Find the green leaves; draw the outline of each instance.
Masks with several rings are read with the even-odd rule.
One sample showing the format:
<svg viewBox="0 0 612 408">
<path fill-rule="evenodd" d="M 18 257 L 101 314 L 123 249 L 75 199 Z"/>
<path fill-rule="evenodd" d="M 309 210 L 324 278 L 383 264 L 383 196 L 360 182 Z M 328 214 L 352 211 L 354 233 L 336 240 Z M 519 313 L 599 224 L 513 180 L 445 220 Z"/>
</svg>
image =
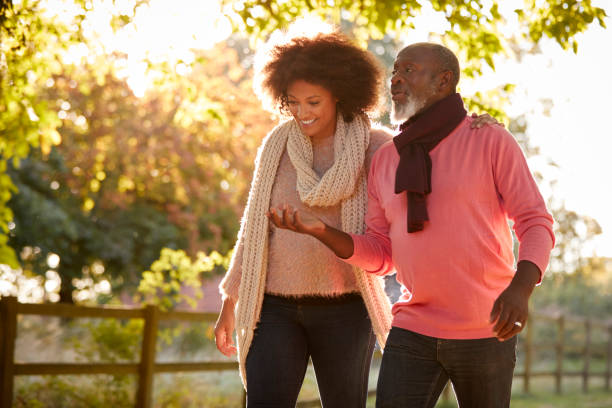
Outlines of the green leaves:
<svg viewBox="0 0 612 408">
<path fill-rule="evenodd" d="M 215 267 L 220 266 L 227 269 L 229 261 L 229 256 L 223 256 L 214 250 L 208 255 L 202 252 L 198 252 L 194 261 L 182 250 L 173 250 L 169 248 L 162 248 L 159 259 L 151 265 L 150 270 L 143 272 L 138 290 L 144 302 L 157 305 L 163 310 L 173 309 L 176 305 L 184 301 L 194 308 L 202 295 L 201 289 L 203 274 L 213 271 Z"/>
<path fill-rule="evenodd" d="M 594 7 L 591 0 L 525 0 L 523 9 L 515 10 L 519 24 L 518 31 L 500 30 L 507 22 L 499 8 L 501 1 L 467 0 L 431 0 L 429 6 L 446 20 L 450 28 L 440 35 L 432 35 L 436 40 L 448 45 L 461 56 L 465 74 L 471 77 L 481 74 L 482 61 L 494 69 L 494 56 L 501 54 L 510 55 L 514 53 L 511 44 L 517 41 L 516 34 L 522 35 L 522 40 L 535 46 L 544 35 L 553 39 L 565 49 L 571 48 L 576 52 L 578 45 L 576 35 L 584 31 L 595 21 L 604 28 L 606 13 L 602 8 Z M 362 42 L 372 39 L 379 39 L 386 35 L 394 37 L 410 33 L 410 29 L 431 23 L 431 19 L 424 19 L 422 2 L 397 0 L 378 1 L 368 0 L 336 0 L 332 1 L 318 0 L 289 0 L 281 2 L 273 2 L 266 0 L 224 0 L 226 13 L 233 22 L 235 31 L 244 31 L 257 38 L 264 39 L 276 29 L 284 29 L 291 23 L 306 14 L 315 15 L 339 26 L 344 22 L 348 22 L 354 36 Z M 343 29 L 347 30 L 347 24 L 342 24 Z"/>
<path fill-rule="evenodd" d="M 53 145 L 57 145 L 61 139 L 56 129 L 60 122 L 56 113 L 40 99 L 40 90 L 45 88 L 47 80 L 55 74 L 60 66 L 57 61 L 61 53 L 75 40 L 74 33 L 65 25 L 57 21 L 51 22 L 44 19 L 37 1 L 24 0 L 10 7 L 0 9 L 2 17 L 0 28 L 0 90 L 0 151 L 0 215 L 0 263 L 5 263 L 17 268 L 15 253 L 6 244 L 7 225 L 13 217 L 7 206 L 10 196 L 17 191 L 6 174 L 6 161 L 11 160 L 15 166 L 29 154 L 31 148 L 41 146 L 46 154 Z"/>
<path fill-rule="evenodd" d="M 571 48 L 573 52 L 577 53 L 578 45 L 575 35 L 586 30 L 590 24 L 596 21 L 601 27 L 606 27 L 604 20 L 607 16 L 604 10 L 593 6 L 591 0 L 549 0 L 545 2 L 538 2 L 534 0 L 527 0 L 525 9 L 515 11 L 521 20 L 526 20 L 528 28 L 528 35 L 532 42 L 537 43 L 544 36 L 554 39 L 563 49 L 567 50 Z"/>
</svg>

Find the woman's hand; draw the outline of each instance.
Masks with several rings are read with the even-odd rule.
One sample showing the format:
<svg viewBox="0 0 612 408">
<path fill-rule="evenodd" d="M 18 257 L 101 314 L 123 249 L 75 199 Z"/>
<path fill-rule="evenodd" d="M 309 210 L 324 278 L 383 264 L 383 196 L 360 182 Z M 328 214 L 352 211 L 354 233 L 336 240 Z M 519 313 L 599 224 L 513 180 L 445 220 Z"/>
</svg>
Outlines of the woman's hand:
<svg viewBox="0 0 612 408">
<path fill-rule="evenodd" d="M 214 332 L 215 336 L 215 342 L 218 349 L 221 353 L 228 357 L 236 353 L 237 351 L 233 338 L 233 334 L 235 326 L 235 319 L 234 310 L 235 302 L 228 297 L 223 302 L 222 308 L 215 326 Z"/>
<path fill-rule="evenodd" d="M 317 239 L 333 251 L 339 258 L 346 259 L 351 257 L 354 251 L 354 245 L 352 237 L 348 234 L 340 230 L 334 228 L 326 224 L 318 218 L 306 212 L 300 212 L 285 204 L 284 206 L 276 208 L 270 208 L 266 215 L 275 226 L 279 228 L 288 229 L 293 231 L 310 235 Z"/>
<path fill-rule="evenodd" d="M 505 126 L 487 113 L 480 115 L 475 114 L 477 113 L 472 113 L 471 118 L 472 116 L 473 120 L 471 124 L 471 128 L 475 128 L 478 129 L 484 126 L 489 125 L 498 125 L 503 127 Z"/>
<path fill-rule="evenodd" d="M 276 227 L 290 230 L 315 236 L 324 232 L 325 230 L 325 224 L 319 219 L 308 213 L 299 211 L 294 209 L 289 205 L 285 205 L 277 208 L 271 208 L 266 215 Z"/>
</svg>

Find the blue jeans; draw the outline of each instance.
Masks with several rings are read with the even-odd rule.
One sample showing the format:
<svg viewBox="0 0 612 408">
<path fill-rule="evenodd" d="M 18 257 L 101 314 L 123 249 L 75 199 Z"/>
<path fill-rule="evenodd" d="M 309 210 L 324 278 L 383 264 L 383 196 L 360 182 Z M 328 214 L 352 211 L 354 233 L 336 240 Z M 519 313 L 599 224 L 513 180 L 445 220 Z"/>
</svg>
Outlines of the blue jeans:
<svg viewBox="0 0 612 408">
<path fill-rule="evenodd" d="M 247 407 L 274 407 L 283 408 L 294 407 L 303 382 L 309 358 L 312 360 L 323 408 L 366 407 L 368 376 L 375 340 L 366 308 L 361 297 L 354 294 L 330 299 L 319 298 L 297 299 L 265 295 L 260 318 L 246 360 L 247 392 Z"/>
<path fill-rule="evenodd" d="M 504 342 L 500 342 L 495 338 L 488 338 L 468 340 L 440 339 L 419 334 L 393 326 L 390 332 L 384 351 L 378 381 L 376 403 L 377 408 L 405 407 L 416 408 L 434 407 L 446 383 L 450 379 L 460 407 L 479 408 L 509 407 L 513 374 L 516 358 L 516 336 Z"/>
</svg>

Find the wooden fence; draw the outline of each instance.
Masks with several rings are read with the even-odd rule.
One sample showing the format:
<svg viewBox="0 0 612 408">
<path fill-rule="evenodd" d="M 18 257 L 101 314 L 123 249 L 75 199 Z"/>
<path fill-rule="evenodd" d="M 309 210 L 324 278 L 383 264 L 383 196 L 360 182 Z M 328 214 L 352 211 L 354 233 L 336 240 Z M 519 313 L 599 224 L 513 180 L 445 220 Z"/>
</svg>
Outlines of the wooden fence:
<svg viewBox="0 0 612 408">
<path fill-rule="evenodd" d="M 605 321 L 576 316 L 565 315 L 560 313 L 552 315 L 532 312 L 529 317 L 528 323 L 519 340 L 520 349 L 524 352 L 524 370 L 515 372 L 514 376 L 523 377 L 523 388 L 525 393 L 529 393 L 531 379 L 535 377 L 553 377 L 555 381 L 555 390 L 558 394 L 562 393 L 562 378 L 567 377 L 581 377 L 583 393 L 589 391 L 589 380 L 594 377 L 603 377 L 605 390 L 610 392 L 610 382 L 612 375 L 612 320 Z M 555 355 L 555 368 L 551 370 L 533 370 L 536 351 L 540 353 L 548 350 L 553 350 Z M 555 339 L 535 339 L 534 333 L 541 324 L 546 322 L 553 325 L 556 335 Z M 579 356 L 582 361 L 582 370 L 570 370 L 564 367 L 565 356 L 569 353 Z M 573 325 L 579 332 L 584 334 L 584 340 L 583 344 L 567 343 L 568 326 Z M 605 371 L 591 371 L 591 362 L 598 357 L 605 360 Z M 592 339 L 594 329 L 599 329 L 607 339 L 604 343 L 594 343 Z"/>
<path fill-rule="evenodd" d="M 139 408 L 149 408 L 153 406 L 152 399 L 153 375 L 159 373 L 237 370 L 239 365 L 235 362 L 198 362 L 156 363 L 156 351 L 158 324 L 163 321 L 215 322 L 217 315 L 213 313 L 201 313 L 180 311 L 162 312 L 155 306 L 147 306 L 143 308 L 132 308 L 88 307 L 60 304 L 20 304 L 14 296 L 0 299 L 1 320 L 0 329 L 0 408 L 10 408 L 13 400 L 14 376 L 23 375 L 73 375 L 96 374 L 134 374 L 138 376 L 135 406 Z M 127 319 L 144 319 L 144 324 L 140 359 L 139 363 L 18 363 L 14 361 L 15 344 L 17 335 L 17 315 L 35 315 L 71 318 L 104 318 Z"/>
<path fill-rule="evenodd" d="M 20 375 L 74 375 L 97 374 L 132 374 L 138 376 L 135 406 L 139 408 L 153 407 L 152 392 L 154 373 L 237 370 L 237 362 L 156 362 L 156 349 L 159 321 L 215 322 L 216 313 L 202 313 L 181 311 L 163 312 L 156 307 L 134 308 L 88 307 L 60 304 L 21 304 L 13 297 L 0 298 L 0 408 L 10 408 L 13 400 L 14 377 Z M 14 361 L 15 346 L 17 335 L 17 315 L 36 315 L 69 318 L 93 318 L 144 319 L 144 325 L 140 361 L 136 363 L 19 363 Z M 582 378 L 582 390 L 588 392 L 590 378 L 603 376 L 605 389 L 609 392 L 612 373 L 612 323 L 587 318 L 566 316 L 561 314 L 554 316 L 533 312 L 519 342 L 519 347 L 524 354 L 523 370 L 515 372 L 515 377 L 523 377 L 524 392 L 529 393 L 531 378 L 546 376 L 555 378 L 555 392 L 562 393 L 562 377 L 578 376 Z M 556 357 L 556 367 L 552 370 L 533 370 L 536 349 L 540 350 L 553 349 Z M 535 341 L 534 332 L 537 326 L 537 322 L 547 321 L 555 326 L 556 338 L 552 341 Z M 584 344 L 567 344 L 566 332 L 569 324 L 582 326 L 584 334 Z M 573 371 L 564 368 L 564 359 L 567 352 L 579 355 L 583 363 L 581 370 Z M 593 344 L 592 333 L 595 328 L 605 331 L 607 340 L 604 344 Z M 591 360 L 602 356 L 605 360 L 605 371 L 599 372 L 591 371 Z M 298 406 L 316 406 L 317 401 L 301 401 Z M 242 398 L 244 407 L 245 396 L 243 391 Z"/>
</svg>

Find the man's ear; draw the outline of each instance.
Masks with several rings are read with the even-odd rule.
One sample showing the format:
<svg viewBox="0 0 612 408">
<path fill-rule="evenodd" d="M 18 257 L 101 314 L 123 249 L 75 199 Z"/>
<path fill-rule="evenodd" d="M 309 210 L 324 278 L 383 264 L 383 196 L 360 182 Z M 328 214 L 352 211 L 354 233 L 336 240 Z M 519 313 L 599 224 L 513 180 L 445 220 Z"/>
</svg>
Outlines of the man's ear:
<svg viewBox="0 0 612 408">
<path fill-rule="evenodd" d="M 453 75 L 452 71 L 448 70 L 440 73 L 438 79 L 438 86 L 440 91 L 446 91 L 452 88 L 453 76 Z"/>
</svg>

